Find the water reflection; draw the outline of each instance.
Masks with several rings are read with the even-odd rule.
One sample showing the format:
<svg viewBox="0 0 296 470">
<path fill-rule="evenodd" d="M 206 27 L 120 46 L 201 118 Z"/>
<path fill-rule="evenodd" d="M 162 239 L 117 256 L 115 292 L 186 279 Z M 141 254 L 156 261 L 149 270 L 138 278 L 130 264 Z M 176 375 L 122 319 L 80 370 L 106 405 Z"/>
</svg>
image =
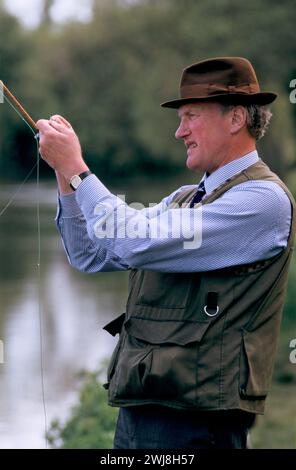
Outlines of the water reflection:
<svg viewBox="0 0 296 470">
<path fill-rule="evenodd" d="M 59 236 L 54 225 L 56 192 L 54 188 L 43 186 L 40 191 L 41 209 L 41 234 L 42 248 L 40 284 L 38 283 L 37 260 L 36 210 L 35 203 L 36 192 L 34 186 L 26 185 L 18 199 L 0 219 L 0 339 L 4 344 L 4 364 L 0 364 L 0 448 L 44 448 L 44 419 L 41 388 L 40 355 L 40 334 L 39 307 L 42 316 L 42 333 L 46 406 L 49 423 L 55 416 L 64 417 L 75 398 L 77 386 L 75 373 L 82 368 L 95 369 L 102 359 L 109 356 L 114 346 L 114 338 L 102 331 L 102 327 L 113 315 L 123 312 L 126 294 L 127 273 L 109 273 L 88 275 L 74 271 L 68 264 L 64 254 Z M 6 187 L 0 191 L 0 207 L 4 206 L 5 202 L 14 191 L 13 187 Z M 38 299 L 39 293 L 41 302 L 39 306 Z"/>
</svg>

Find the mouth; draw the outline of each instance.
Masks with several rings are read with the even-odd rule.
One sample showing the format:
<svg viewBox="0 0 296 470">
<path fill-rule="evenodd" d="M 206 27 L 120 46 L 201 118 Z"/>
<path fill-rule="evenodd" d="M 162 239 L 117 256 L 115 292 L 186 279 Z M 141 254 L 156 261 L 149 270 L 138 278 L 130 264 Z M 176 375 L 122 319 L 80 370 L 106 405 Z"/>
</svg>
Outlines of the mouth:
<svg viewBox="0 0 296 470">
<path fill-rule="evenodd" d="M 188 151 L 199 146 L 198 145 L 196 142 L 189 141 L 185 143 L 185 144 L 187 151 Z"/>
</svg>

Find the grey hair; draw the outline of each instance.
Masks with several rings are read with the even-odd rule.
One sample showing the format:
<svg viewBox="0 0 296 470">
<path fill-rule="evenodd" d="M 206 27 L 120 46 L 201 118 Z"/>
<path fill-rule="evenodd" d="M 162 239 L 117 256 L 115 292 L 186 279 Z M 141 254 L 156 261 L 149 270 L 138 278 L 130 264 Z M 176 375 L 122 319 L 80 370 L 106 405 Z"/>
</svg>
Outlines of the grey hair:
<svg viewBox="0 0 296 470">
<path fill-rule="evenodd" d="M 247 112 L 247 117 L 246 122 L 248 130 L 252 137 L 253 137 L 257 140 L 261 139 L 265 134 L 268 128 L 272 115 L 270 109 L 266 106 L 254 104 L 244 106 Z M 222 112 L 225 113 L 229 111 L 235 107 L 235 105 L 229 104 L 220 103 L 222 108 Z"/>
</svg>

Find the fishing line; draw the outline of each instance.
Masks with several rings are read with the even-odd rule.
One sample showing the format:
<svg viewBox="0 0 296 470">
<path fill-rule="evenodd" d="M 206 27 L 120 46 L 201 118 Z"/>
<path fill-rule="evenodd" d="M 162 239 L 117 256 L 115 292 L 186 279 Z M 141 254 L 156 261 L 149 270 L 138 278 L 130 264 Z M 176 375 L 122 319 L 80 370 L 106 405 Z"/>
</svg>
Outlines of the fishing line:
<svg viewBox="0 0 296 470">
<path fill-rule="evenodd" d="M 38 134 L 35 136 L 36 140 L 36 152 L 37 158 L 36 167 L 36 180 L 37 200 L 36 209 L 37 231 L 38 248 L 37 249 L 37 266 L 38 288 L 38 306 L 39 328 L 40 359 L 40 369 L 41 389 L 43 409 L 44 416 L 45 446 L 47 449 L 48 445 L 47 433 L 48 433 L 46 404 L 45 395 L 44 372 L 43 342 L 43 326 L 42 303 L 42 295 L 41 272 L 41 234 L 40 211 L 40 158 L 39 145 Z"/>
<path fill-rule="evenodd" d="M 36 162 L 29 172 L 25 178 L 20 184 L 15 192 L 11 198 L 7 203 L 1 210 L 0 213 L 0 217 L 5 213 L 10 206 L 15 200 L 20 191 L 31 175 L 34 171 L 37 166 L 37 162 Z"/>
<path fill-rule="evenodd" d="M 45 442 L 45 447 L 48 448 L 48 441 L 47 436 L 48 432 L 46 403 L 45 396 L 44 373 L 43 341 L 43 328 L 42 305 L 42 300 L 41 295 L 42 291 L 41 287 L 41 234 L 40 211 L 40 158 L 41 158 L 39 150 L 39 133 L 34 129 L 4 93 L 0 86 L 0 90 L 4 99 L 25 123 L 29 128 L 33 134 L 36 141 L 36 161 L 34 165 L 11 198 L 0 213 L 0 217 L 5 213 L 8 208 L 14 201 L 20 191 L 35 169 L 36 167 L 36 190 L 37 194 L 36 201 L 37 239 L 37 275 L 38 297 L 39 336 L 40 354 L 40 366 L 41 388 L 44 418 Z"/>
</svg>

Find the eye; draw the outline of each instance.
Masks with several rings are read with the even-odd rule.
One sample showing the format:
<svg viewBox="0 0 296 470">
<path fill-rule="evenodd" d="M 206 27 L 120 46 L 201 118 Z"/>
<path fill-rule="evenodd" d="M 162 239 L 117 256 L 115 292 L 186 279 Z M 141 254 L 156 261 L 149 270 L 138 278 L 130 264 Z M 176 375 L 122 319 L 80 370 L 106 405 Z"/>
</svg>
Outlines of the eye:
<svg viewBox="0 0 296 470">
<path fill-rule="evenodd" d="M 191 113 L 188 113 L 188 116 L 190 120 L 194 119 L 194 118 L 198 117 L 198 113 L 193 112 L 189 112 Z"/>
</svg>

